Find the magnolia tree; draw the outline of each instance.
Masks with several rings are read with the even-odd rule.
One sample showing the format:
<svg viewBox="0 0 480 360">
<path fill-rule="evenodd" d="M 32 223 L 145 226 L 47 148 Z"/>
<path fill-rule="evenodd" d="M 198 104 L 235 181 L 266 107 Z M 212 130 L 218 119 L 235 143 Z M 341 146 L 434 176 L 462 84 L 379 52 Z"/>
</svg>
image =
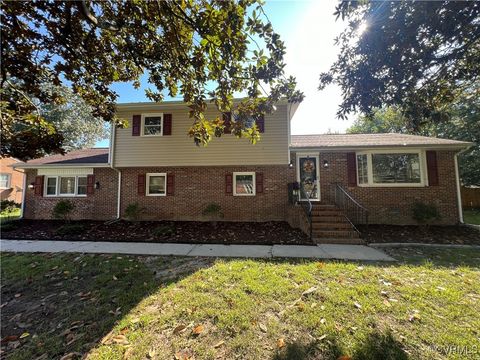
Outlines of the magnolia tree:
<svg viewBox="0 0 480 360">
<path fill-rule="evenodd" d="M 247 137 L 254 143 L 259 137 L 259 131 L 252 119 L 272 111 L 276 102 L 282 97 L 294 102 L 302 101 L 303 95 L 296 88 L 295 78 L 284 75 L 285 47 L 262 8 L 261 2 L 252 0 L 225 1 L 221 0 L 165 0 L 120 2 L 111 0 L 99 1 L 58 1 L 3 2 L 0 9 L 1 21 L 1 57 L 2 125 L 6 130 L 1 140 L 7 144 L 2 152 L 12 151 L 16 128 L 20 127 L 46 152 L 62 150 L 62 137 L 43 118 L 32 97 L 44 104 L 65 104 L 65 93 L 48 91 L 42 84 L 67 85 L 91 107 L 93 116 L 124 127 L 125 121 L 117 117 L 115 110 L 116 94 L 110 86 L 117 82 L 131 82 L 136 88 L 140 87 L 140 77 L 146 73 L 150 87 L 145 94 L 153 101 L 161 101 L 165 95 L 172 97 L 181 96 L 190 107 L 191 127 L 185 130 L 197 144 L 208 144 L 214 136 L 221 136 L 224 131 L 223 119 L 205 117 L 205 110 L 210 104 L 222 111 L 233 111 L 233 96 L 241 91 L 248 96 L 235 106 L 236 120 L 231 132 L 239 137 Z"/>
</svg>

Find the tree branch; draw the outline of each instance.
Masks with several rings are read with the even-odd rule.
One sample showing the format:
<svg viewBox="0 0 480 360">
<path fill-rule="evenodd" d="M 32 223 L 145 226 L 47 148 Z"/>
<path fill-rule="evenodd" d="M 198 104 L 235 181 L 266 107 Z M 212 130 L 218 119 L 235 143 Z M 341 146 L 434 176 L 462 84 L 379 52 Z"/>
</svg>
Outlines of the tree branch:
<svg viewBox="0 0 480 360">
<path fill-rule="evenodd" d="M 102 29 L 106 30 L 115 31 L 119 31 L 120 29 L 119 27 L 110 23 L 98 19 L 91 13 L 89 8 L 85 0 L 81 0 L 79 4 L 80 4 L 80 12 L 83 14 L 87 21 L 88 21 L 92 24 Z"/>
</svg>

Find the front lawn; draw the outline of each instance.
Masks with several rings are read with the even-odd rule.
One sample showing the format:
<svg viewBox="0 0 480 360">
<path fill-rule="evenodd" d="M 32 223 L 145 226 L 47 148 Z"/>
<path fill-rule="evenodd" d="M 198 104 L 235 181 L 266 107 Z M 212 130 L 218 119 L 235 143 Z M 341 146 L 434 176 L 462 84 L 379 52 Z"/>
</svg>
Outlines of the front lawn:
<svg viewBox="0 0 480 360">
<path fill-rule="evenodd" d="M 26 255 L 2 254 L 2 301 L 1 310 L 2 350 L 6 359 L 53 359 L 69 354 L 67 359 L 79 358 L 84 355 L 91 359 L 337 359 L 442 359 L 479 358 L 480 352 L 480 250 L 431 250 L 414 248 L 388 250 L 400 261 L 396 263 L 373 263 L 253 260 L 218 260 L 199 258 L 88 255 Z"/>
<path fill-rule="evenodd" d="M 468 224 L 473 224 L 480 225 L 480 209 L 474 209 L 472 210 L 464 210 L 464 222 Z"/>
</svg>

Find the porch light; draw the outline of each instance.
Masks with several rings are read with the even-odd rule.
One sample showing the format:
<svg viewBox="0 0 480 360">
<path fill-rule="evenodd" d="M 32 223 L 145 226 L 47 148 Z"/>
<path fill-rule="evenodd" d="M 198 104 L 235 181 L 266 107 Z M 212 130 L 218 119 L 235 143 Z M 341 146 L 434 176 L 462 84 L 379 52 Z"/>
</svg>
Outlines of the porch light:
<svg viewBox="0 0 480 360">
<path fill-rule="evenodd" d="M 294 165 L 293 166 L 293 161 L 291 160 L 288 166 L 291 170 L 292 169 Z"/>
<path fill-rule="evenodd" d="M 34 189 L 35 185 L 35 183 L 33 182 L 29 184 L 28 187 L 30 189 Z"/>
<path fill-rule="evenodd" d="M 329 163 L 328 160 L 324 160 L 323 162 L 323 166 L 324 168 L 328 168 L 329 167 Z"/>
</svg>

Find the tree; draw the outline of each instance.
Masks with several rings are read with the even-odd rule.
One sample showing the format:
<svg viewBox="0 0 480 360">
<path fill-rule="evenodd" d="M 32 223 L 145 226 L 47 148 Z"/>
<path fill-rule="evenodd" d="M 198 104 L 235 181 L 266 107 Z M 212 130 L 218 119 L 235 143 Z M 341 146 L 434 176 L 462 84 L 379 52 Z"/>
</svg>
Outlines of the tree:
<svg viewBox="0 0 480 360">
<path fill-rule="evenodd" d="M 458 94 L 478 83 L 480 72 L 480 2 L 457 1 L 343 1 L 337 6 L 335 14 L 337 18 L 348 19 L 348 26 L 335 41 L 340 50 L 338 57 L 328 72 L 320 74 L 320 90 L 332 82 L 339 85 L 343 95 L 343 100 L 337 113 L 338 117 L 344 118 L 350 113 L 360 112 L 368 116 L 372 114 L 373 109 L 388 106 L 397 106 L 403 114 L 408 128 L 419 128 L 425 123 L 444 120 L 443 108 L 454 102 Z"/>
<path fill-rule="evenodd" d="M 54 126 L 57 132 L 63 136 L 62 148 L 67 151 L 78 149 L 93 147 L 97 141 L 108 138 L 108 132 L 107 123 L 101 118 L 97 118 L 92 115 L 92 108 L 80 97 L 74 94 L 69 88 L 63 87 L 55 87 L 48 84 L 44 86 L 50 87 L 52 92 L 58 93 L 65 101 L 65 103 L 59 104 L 39 104 L 41 114 L 46 121 Z"/>
<path fill-rule="evenodd" d="M 446 112 L 447 119 L 438 122 L 425 124 L 420 128 L 414 129 L 405 128 L 405 120 L 400 110 L 394 107 L 375 109 L 371 117 L 363 116 L 358 117 L 354 124 L 346 131 L 349 133 L 386 133 L 390 132 L 432 136 L 443 138 L 473 142 L 473 146 L 459 156 L 459 160 L 460 176 L 463 184 L 469 186 L 473 185 L 480 186 L 480 127 L 478 123 L 480 116 L 480 98 L 476 97 L 476 91 L 471 91 L 463 94 L 455 103 L 451 104 Z"/>
<path fill-rule="evenodd" d="M 14 96 L 4 90 L 12 84 L 12 78 L 16 83 L 15 89 L 18 93 L 28 94 L 46 104 L 65 101 L 61 93 L 50 93 L 41 86 L 45 83 L 67 84 L 93 108 L 92 116 L 124 126 L 126 122 L 115 115 L 115 100 L 117 96 L 110 86 L 116 82 L 132 82 L 138 89 L 141 75 L 146 73 L 153 88 L 145 93 L 152 101 L 160 101 L 167 95 L 174 97 L 180 94 L 189 105 L 192 124 L 189 133 L 196 144 L 208 144 L 212 137 L 222 135 L 224 128 L 223 119 L 207 119 L 204 114 L 210 98 L 219 111 L 233 110 L 233 95 L 245 90 L 247 97 L 235 109 L 237 115 L 232 131 L 237 137 L 244 136 L 255 142 L 259 137 L 258 128 L 250 121 L 272 111 L 276 102 L 284 96 L 291 102 L 302 101 L 303 94 L 296 90 L 295 78 L 284 76 L 284 62 L 285 46 L 264 12 L 260 1 L 250 0 L 227 1 L 215 0 L 186 1 L 166 0 L 117 2 L 113 0 L 97 1 L 21 1 L 1 2 L 1 61 L 0 83 L 5 105 L 18 121 L 31 113 L 21 113 L 15 105 Z"/>
</svg>

